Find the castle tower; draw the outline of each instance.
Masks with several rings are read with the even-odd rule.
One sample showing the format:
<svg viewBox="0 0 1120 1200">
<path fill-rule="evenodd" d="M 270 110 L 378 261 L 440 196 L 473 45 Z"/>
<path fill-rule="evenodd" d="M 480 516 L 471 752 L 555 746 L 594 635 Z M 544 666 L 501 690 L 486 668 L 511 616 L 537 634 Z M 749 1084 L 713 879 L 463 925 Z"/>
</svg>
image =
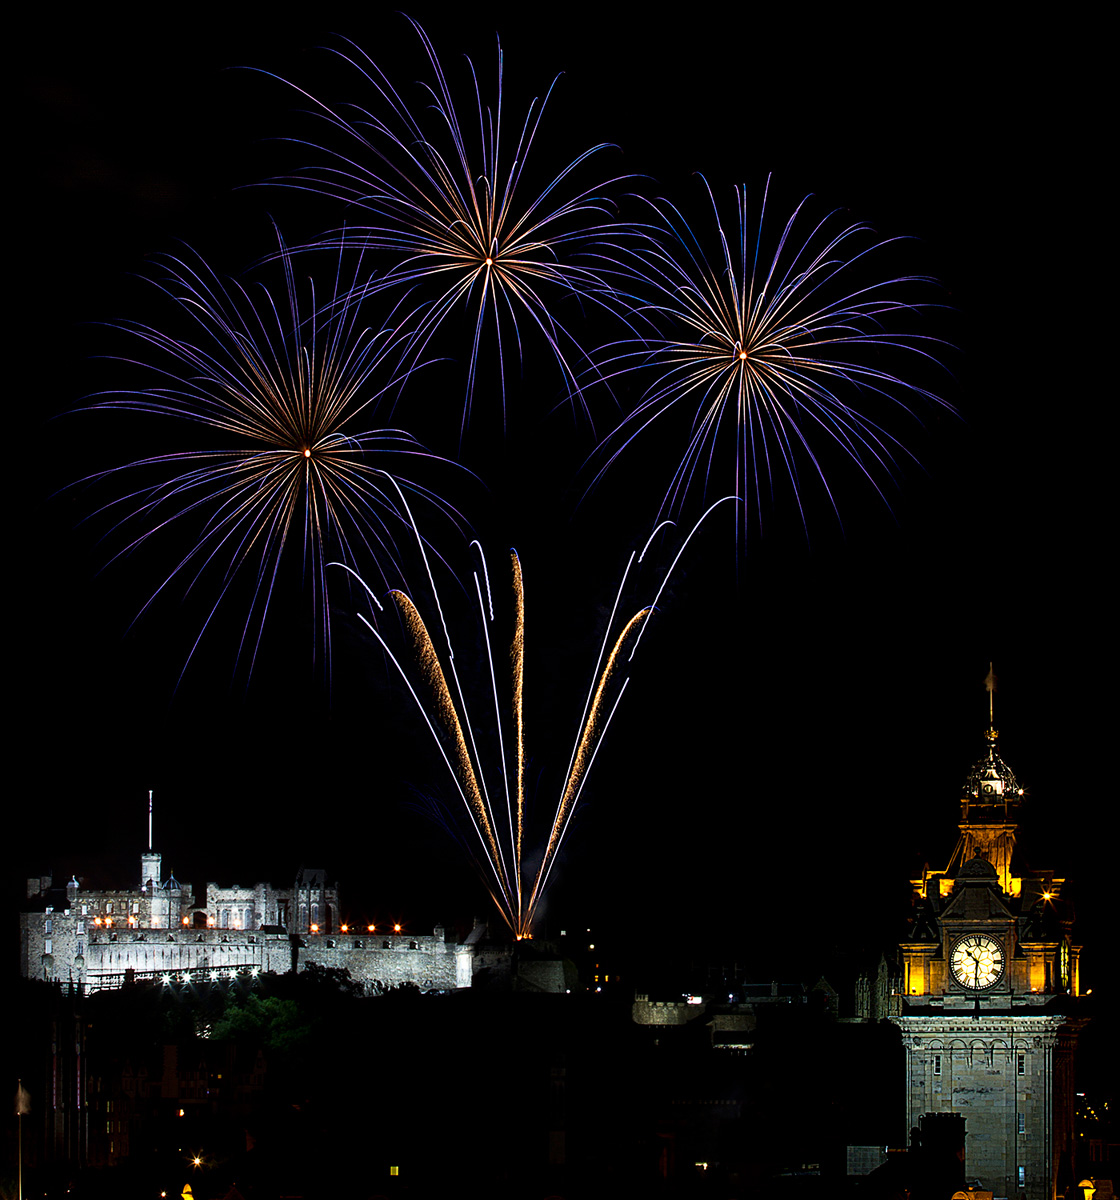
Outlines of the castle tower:
<svg viewBox="0 0 1120 1200">
<path fill-rule="evenodd" d="M 158 852 L 154 852 L 150 849 L 141 855 L 141 890 L 154 894 L 161 887 L 161 856 Z"/>
<path fill-rule="evenodd" d="M 960 801 L 960 838 L 947 868 L 914 879 L 915 911 L 907 941 L 902 943 L 902 1014 L 890 1019 L 900 1028 L 906 1055 L 906 1128 L 915 1129 L 928 1114 L 953 1113 L 966 1118 L 965 1173 L 998 1195 L 1054 1200 L 1060 1174 L 1073 1170 L 1073 1052 L 1083 1020 L 1078 1017 L 1080 947 L 1073 943 L 1073 911 L 1061 896 L 1062 880 L 1049 871 L 1020 872 L 1014 848 L 1024 793 L 997 751 L 998 739 L 990 706 L 984 753 L 967 776 Z"/>
</svg>

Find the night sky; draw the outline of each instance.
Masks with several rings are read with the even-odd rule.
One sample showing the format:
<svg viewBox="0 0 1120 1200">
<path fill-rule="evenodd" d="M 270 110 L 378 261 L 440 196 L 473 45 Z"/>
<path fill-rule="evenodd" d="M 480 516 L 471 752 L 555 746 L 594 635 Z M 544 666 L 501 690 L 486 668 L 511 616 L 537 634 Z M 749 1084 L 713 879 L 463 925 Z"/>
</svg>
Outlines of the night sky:
<svg viewBox="0 0 1120 1200">
<path fill-rule="evenodd" d="M 677 25 L 627 25 L 588 6 L 548 10 L 556 25 L 499 8 L 446 22 L 413 5 L 459 89 L 468 52 L 488 87 L 501 34 L 510 125 L 561 70 L 539 137 L 539 153 L 559 164 L 595 142 L 617 143 L 599 170 L 650 177 L 633 188 L 669 196 L 703 224 L 702 170 L 725 204 L 740 181 L 756 203 L 770 171 L 777 215 L 808 193 L 886 236 L 909 235 L 897 261 L 941 281 L 924 328 L 948 341 L 942 370 L 920 374 L 958 413 L 922 404 L 892 427 L 921 465 L 903 462 L 886 504 L 842 461 L 832 479 L 843 528 L 820 491 L 807 488 L 808 540 L 785 495 L 739 556 L 729 518 L 708 527 L 687 554 L 643 647 L 629 695 L 604 745 L 546 912 L 550 931 L 586 923 L 638 957 L 659 943 L 796 974 L 803 944 L 887 943 L 904 929 L 910 874 L 952 852 L 962 777 L 983 749 L 988 661 L 996 662 L 1002 753 L 1028 791 L 1020 843 L 1029 861 L 1077 881 L 1086 987 L 1104 979 L 1105 910 L 1116 819 L 1107 762 L 1112 663 L 1103 585 L 1105 523 L 1093 493 L 1100 404 L 1088 319 L 1099 128 L 1061 36 L 1028 40 L 996 26 L 811 22 L 803 15 Z M 171 592 L 126 631 L 156 584 L 161 550 L 98 570 L 121 547 L 104 519 L 81 522 L 113 489 L 57 488 L 166 444 L 143 419 L 66 414 L 110 381 L 122 339 L 96 322 L 146 315 L 145 260 L 188 242 L 219 271 L 239 272 L 272 249 L 271 215 L 293 242 L 331 227 L 331 205 L 286 188 L 246 188 L 301 164 L 307 153 L 275 139 L 306 129 L 295 95 L 247 65 L 341 96 L 353 82 L 318 49 L 334 32 L 355 38 L 411 97 L 422 70 L 412 29 L 390 9 L 338 6 L 318 25 L 191 8 L 186 22 L 42 24 L 25 41 L 16 291 L 25 297 L 13 360 L 29 365 L 15 404 L 24 436 L 11 551 L 13 832 L 5 856 L 10 881 L 45 870 L 130 883 L 143 844 L 147 789 L 156 790 L 156 848 L 186 881 L 286 881 L 302 862 L 339 877 L 352 914 L 403 918 L 419 929 L 490 913 L 489 902 L 459 850 L 409 804 L 415 788 L 446 787 L 412 713 L 376 657 L 339 616 L 334 683 L 329 698 L 311 665 L 303 598 L 279 608 L 248 690 L 233 669 L 235 626 L 218 624 L 174 692 L 200 609 Z M 526 576 L 530 776 L 545 794 L 553 758 L 566 758 L 596 631 L 630 549 L 642 543 L 675 462 L 668 433 L 638 446 L 581 505 L 594 436 L 565 409 L 554 369 L 530 355 L 510 386 L 511 426 L 503 438 L 486 403 L 463 445 L 464 472 L 433 477 L 469 518 L 499 570 L 506 546 L 517 545 Z M 462 382 L 447 363 L 394 416 L 442 454 L 456 455 Z M 617 419 L 606 397 L 595 398 L 600 432 Z"/>
</svg>

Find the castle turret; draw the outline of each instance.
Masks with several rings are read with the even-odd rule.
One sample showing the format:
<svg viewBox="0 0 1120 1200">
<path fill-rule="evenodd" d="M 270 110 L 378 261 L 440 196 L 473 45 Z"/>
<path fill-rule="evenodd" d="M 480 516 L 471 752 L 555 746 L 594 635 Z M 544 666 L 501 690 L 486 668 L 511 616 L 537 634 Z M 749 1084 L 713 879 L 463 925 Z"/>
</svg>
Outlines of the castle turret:
<svg viewBox="0 0 1120 1200">
<path fill-rule="evenodd" d="M 161 855 L 150 848 L 141 857 L 141 890 L 152 894 L 161 887 Z"/>
</svg>

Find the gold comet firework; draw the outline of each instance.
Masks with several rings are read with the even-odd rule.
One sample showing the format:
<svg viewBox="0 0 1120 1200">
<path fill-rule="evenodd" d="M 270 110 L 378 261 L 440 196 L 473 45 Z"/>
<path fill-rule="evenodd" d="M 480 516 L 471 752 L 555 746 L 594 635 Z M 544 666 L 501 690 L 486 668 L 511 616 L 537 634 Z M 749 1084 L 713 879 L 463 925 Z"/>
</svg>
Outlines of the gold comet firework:
<svg viewBox="0 0 1120 1200">
<path fill-rule="evenodd" d="M 643 561 L 657 533 L 671 522 L 660 524 L 640 554 L 630 555 L 602 641 L 564 780 L 545 836 L 536 851 L 527 846 L 525 791 L 526 760 L 524 721 L 525 603 L 521 564 L 516 552 L 510 552 L 514 607 L 508 694 L 494 667 L 494 616 L 487 561 L 478 543 L 479 566 L 472 574 L 483 634 L 497 733 L 497 767 L 480 753 L 441 602 L 430 570 L 427 575 L 444 642 L 443 653 L 437 651 L 429 628 L 411 600 L 398 591 L 389 593 L 402 613 L 416 664 L 410 671 L 392 651 L 381 632 L 359 615 L 396 667 L 418 706 L 453 781 L 469 828 L 464 841 L 502 915 L 517 939 L 528 938 L 594 760 L 629 682 L 628 670 L 645 627 L 682 553 L 713 505 L 687 535 L 651 602 L 618 628 L 621 597 L 632 569 Z M 503 724 L 512 720 L 512 739 L 503 736 Z M 534 867 L 526 867 L 526 853 L 540 858 Z"/>
</svg>

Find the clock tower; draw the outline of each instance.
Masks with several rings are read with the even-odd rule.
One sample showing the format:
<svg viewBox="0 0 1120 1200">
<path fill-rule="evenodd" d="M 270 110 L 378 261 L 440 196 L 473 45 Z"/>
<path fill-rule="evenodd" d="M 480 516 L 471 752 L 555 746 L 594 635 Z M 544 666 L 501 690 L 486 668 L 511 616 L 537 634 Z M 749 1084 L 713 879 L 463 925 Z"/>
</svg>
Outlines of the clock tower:
<svg viewBox="0 0 1120 1200">
<path fill-rule="evenodd" d="M 960 839 L 944 871 L 925 870 L 914 882 L 915 910 L 907 940 L 900 945 L 902 972 L 902 1013 L 890 1019 L 900 1028 L 906 1056 L 907 1127 L 913 1129 L 927 1113 L 956 1113 L 966 1121 L 965 1175 L 1000 1196 L 1053 1200 L 1061 1174 L 1073 1169 L 1073 1052 L 1083 1020 L 1077 1017 L 1080 947 L 1073 942 L 1073 912 L 1062 896 L 1063 880 L 1049 871 L 1021 871 L 1014 851 L 1024 793 L 999 753 L 998 733 L 989 719 L 983 754 L 966 778 L 960 802 Z"/>
</svg>

